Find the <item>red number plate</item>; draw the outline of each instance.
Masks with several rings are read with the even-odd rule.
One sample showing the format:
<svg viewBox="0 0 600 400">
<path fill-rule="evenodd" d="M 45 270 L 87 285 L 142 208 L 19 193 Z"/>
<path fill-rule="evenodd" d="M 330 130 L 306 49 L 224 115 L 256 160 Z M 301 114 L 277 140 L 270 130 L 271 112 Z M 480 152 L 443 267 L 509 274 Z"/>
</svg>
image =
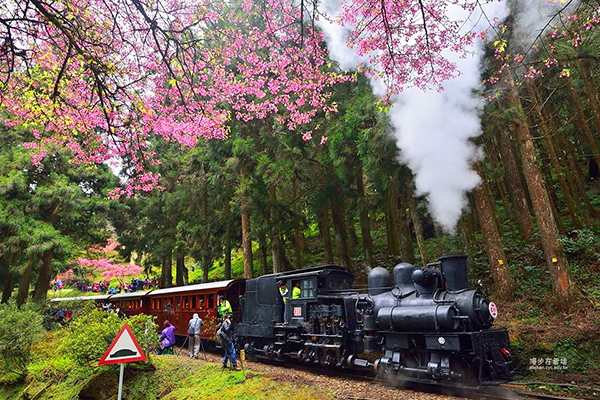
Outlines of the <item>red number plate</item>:
<svg viewBox="0 0 600 400">
<path fill-rule="evenodd" d="M 293 315 L 296 317 L 302 316 L 302 308 L 300 307 L 294 307 L 293 310 Z"/>
</svg>

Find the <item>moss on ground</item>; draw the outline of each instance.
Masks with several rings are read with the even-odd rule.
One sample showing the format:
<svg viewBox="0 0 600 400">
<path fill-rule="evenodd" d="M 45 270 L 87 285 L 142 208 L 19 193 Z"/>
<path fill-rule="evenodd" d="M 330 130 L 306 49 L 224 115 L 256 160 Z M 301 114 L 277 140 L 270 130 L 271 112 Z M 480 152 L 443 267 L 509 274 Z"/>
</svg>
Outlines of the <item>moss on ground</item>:
<svg viewBox="0 0 600 400">
<path fill-rule="evenodd" d="M 333 395 L 324 390 L 303 385 L 294 385 L 273 380 L 258 372 L 222 370 L 219 364 L 208 363 L 179 356 L 149 356 L 150 362 L 129 364 L 126 368 L 124 382 L 124 398 L 128 400 L 138 400 L 233 399 L 247 400 L 258 399 L 332 399 Z M 82 365 L 73 361 L 60 345 L 63 336 L 60 331 L 50 334 L 32 349 L 32 360 L 28 368 L 27 378 L 20 378 L 10 375 L 0 376 L 0 400 L 24 400 L 28 399 L 45 400 L 112 400 L 116 397 L 119 369 L 118 365 L 108 366 Z"/>
</svg>

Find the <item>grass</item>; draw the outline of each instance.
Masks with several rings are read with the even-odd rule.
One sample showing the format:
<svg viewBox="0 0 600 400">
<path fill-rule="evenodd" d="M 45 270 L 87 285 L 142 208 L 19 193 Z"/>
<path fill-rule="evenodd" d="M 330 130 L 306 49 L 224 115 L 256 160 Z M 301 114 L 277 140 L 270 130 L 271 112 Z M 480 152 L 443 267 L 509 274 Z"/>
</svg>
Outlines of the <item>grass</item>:
<svg viewBox="0 0 600 400">
<path fill-rule="evenodd" d="M 310 400 L 331 400 L 334 396 L 324 389 L 273 380 L 261 373 L 250 371 L 238 371 L 222 370 L 219 364 L 202 362 L 179 356 L 158 356 L 150 355 L 150 363 L 133 363 L 126 366 L 124 382 L 124 399 L 136 400 L 234 399 L 246 400 L 263 399 L 270 400 L 287 399 Z M 119 365 L 108 366 L 82 365 L 73 361 L 61 345 L 65 336 L 61 329 L 50 333 L 32 348 L 32 355 L 26 379 L 18 379 L 10 374 L 0 375 L 0 400 L 32 399 L 41 400 L 65 400 L 80 399 L 109 400 L 116 399 Z"/>
</svg>

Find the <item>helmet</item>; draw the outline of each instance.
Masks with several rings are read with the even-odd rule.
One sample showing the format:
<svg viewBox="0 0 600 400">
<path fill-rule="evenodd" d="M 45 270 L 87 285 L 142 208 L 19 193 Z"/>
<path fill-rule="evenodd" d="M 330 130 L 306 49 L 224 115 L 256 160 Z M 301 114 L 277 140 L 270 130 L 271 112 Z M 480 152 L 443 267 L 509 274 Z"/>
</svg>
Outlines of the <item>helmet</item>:
<svg viewBox="0 0 600 400">
<path fill-rule="evenodd" d="M 278 286 L 282 286 L 286 284 L 285 283 L 283 280 L 279 280 L 277 283 Z"/>
</svg>

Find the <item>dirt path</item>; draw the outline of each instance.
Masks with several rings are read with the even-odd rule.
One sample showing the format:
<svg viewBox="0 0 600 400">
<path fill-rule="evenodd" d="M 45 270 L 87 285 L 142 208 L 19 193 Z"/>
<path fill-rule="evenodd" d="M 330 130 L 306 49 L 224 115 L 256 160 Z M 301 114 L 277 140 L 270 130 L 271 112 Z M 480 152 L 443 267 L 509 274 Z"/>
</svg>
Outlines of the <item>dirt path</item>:
<svg viewBox="0 0 600 400">
<path fill-rule="evenodd" d="M 460 397 L 443 396 L 434 394 L 391 388 L 378 383 L 368 382 L 350 378 L 329 376 L 310 371 L 256 362 L 246 361 L 246 371 L 255 371 L 263 373 L 268 377 L 276 381 L 281 381 L 301 385 L 317 386 L 317 387 L 329 390 L 334 393 L 337 399 L 352 400 L 399 400 L 403 399 L 426 400 L 456 400 Z M 208 362 L 221 363 L 221 357 L 215 353 L 207 352 L 206 355 Z M 182 349 L 180 353 L 180 357 L 188 357 L 188 353 L 186 349 Z M 199 362 L 203 362 L 203 355 L 201 354 Z"/>
</svg>

